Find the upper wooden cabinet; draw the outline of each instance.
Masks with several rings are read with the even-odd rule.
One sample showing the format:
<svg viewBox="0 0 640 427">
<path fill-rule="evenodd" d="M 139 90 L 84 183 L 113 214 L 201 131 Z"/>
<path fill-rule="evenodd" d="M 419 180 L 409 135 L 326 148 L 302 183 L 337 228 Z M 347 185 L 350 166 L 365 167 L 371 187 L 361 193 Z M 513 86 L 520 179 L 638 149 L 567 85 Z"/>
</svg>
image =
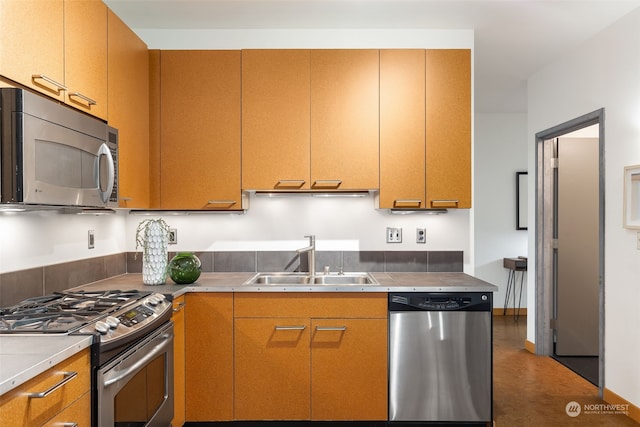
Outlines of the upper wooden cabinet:
<svg viewBox="0 0 640 427">
<path fill-rule="evenodd" d="M 380 50 L 380 193 L 379 208 L 425 208 L 425 50 Z"/>
<path fill-rule="evenodd" d="M 0 0 L 0 75 L 101 118 L 107 119 L 107 6 L 99 0 Z"/>
<path fill-rule="evenodd" d="M 108 11 L 108 123 L 119 130 L 119 184 L 120 208 L 150 208 L 149 134 L 149 56 L 146 44 L 121 21 L 113 12 Z"/>
<path fill-rule="evenodd" d="M 266 189 L 291 190 L 310 189 L 310 181 L 310 54 L 309 50 L 243 50 L 242 55 L 242 188 L 247 189 Z"/>
<path fill-rule="evenodd" d="M 470 49 L 428 49 L 424 50 L 381 50 L 380 55 L 380 192 L 379 208 L 471 208 L 471 76 Z"/>
<path fill-rule="evenodd" d="M 368 189 L 379 188 L 379 158 L 378 117 L 379 54 L 378 50 L 311 50 L 311 188 L 320 190 L 343 189 Z"/>
<path fill-rule="evenodd" d="M 428 49 L 426 54 L 426 188 L 427 208 L 471 208 L 471 54 L 469 49 Z"/>
<path fill-rule="evenodd" d="M 65 96 L 63 88 L 65 83 L 64 68 L 64 0 L 43 1 L 39 0 L 0 0 L 0 69 L 0 75 L 58 99 L 64 102 Z"/>
<path fill-rule="evenodd" d="M 242 210 L 241 178 L 241 51 L 160 51 L 160 163 L 161 167 L 160 182 L 160 209 Z"/>
<path fill-rule="evenodd" d="M 68 89 L 65 93 L 66 97 L 65 101 L 70 105 L 103 119 L 107 119 L 107 6 L 100 0 L 65 0 L 64 20 L 65 24 L 65 84 Z"/>
</svg>

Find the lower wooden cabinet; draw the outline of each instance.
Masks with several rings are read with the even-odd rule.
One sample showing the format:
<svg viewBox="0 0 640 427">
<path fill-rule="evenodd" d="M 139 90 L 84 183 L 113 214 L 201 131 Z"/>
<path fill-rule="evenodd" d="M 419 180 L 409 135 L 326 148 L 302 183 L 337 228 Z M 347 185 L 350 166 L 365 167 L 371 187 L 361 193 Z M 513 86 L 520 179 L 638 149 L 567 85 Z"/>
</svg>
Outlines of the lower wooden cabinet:
<svg viewBox="0 0 640 427">
<path fill-rule="evenodd" d="M 291 318 L 237 318 L 235 322 L 235 418 L 239 420 L 305 420 L 310 418 L 310 353 L 309 340 L 310 334 L 309 319 Z"/>
<path fill-rule="evenodd" d="M 387 319 L 311 319 L 311 420 L 387 420 Z"/>
<path fill-rule="evenodd" d="M 186 379 L 185 396 L 186 421 L 228 421 L 233 419 L 233 293 L 190 293 L 186 295 L 185 329 Z"/>
<path fill-rule="evenodd" d="M 235 393 L 234 402 L 236 420 L 387 420 L 387 319 L 386 294 L 348 294 L 316 295 L 292 294 L 237 294 L 235 300 Z M 304 314 L 289 318 L 288 314 Z"/>
<path fill-rule="evenodd" d="M 0 418 L 2 426 L 25 426 L 58 425 L 65 423 L 82 427 L 91 427 L 91 397 L 90 388 L 91 374 L 89 349 L 86 349 L 58 364 L 20 386 L 0 396 Z M 39 398 L 31 398 L 28 394 L 44 392 L 69 377 L 72 372 L 76 374 L 65 383 L 45 397 Z"/>
<path fill-rule="evenodd" d="M 181 427 L 185 422 L 185 328 L 185 310 L 186 312 L 185 295 L 173 299 L 173 311 L 172 320 L 174 323 L 174 410 L 173 427 Z"/>
</svg>

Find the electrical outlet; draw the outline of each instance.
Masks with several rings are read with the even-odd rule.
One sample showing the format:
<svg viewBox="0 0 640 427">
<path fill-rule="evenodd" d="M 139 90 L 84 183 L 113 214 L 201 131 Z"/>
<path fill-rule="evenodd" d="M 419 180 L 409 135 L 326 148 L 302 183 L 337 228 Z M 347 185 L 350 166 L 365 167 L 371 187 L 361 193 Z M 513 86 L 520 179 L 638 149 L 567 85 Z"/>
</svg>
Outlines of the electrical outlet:
<svg viewBox="0 0 640 427">
<path fill-rule="evenodd" d="M 426 243 L 426 228 L 417 228 L 416 231 L 416 243 Z"/>
<path fill-rule="evenodd" d="M 178 240 L 177 235 L 177 229 L 173 228 L 175 229 L 169 229 L 168 238 L 168 244 L 177 244 Z"/>
<path fill-rule="evenodd" d="M 95 246 L 95 231 L 93 230 L 88 230 L 88 249 L 93 249 Z"/>
<path fill-rule="evenodd" d="M 387 227 L 386 239 L 387 243 L 401 243 L 402 241 L 402 228 Z"/>
</svg>

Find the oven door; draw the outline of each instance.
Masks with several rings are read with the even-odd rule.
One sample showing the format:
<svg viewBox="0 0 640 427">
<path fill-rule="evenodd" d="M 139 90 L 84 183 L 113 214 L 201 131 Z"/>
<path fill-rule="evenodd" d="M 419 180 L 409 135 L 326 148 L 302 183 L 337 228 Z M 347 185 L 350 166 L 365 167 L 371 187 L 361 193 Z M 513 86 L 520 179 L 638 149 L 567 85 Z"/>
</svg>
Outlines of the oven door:
<svg viewBox="0 0 640 427">
<path fill-rule="evenodd" d="M 96 402 L 94 402 L 98 427 L 169 426 L 173 417 L 173 323 L 170 322 L 151 334 L 133 347 L 98 369 L 96 383 Z"/>
</svg>

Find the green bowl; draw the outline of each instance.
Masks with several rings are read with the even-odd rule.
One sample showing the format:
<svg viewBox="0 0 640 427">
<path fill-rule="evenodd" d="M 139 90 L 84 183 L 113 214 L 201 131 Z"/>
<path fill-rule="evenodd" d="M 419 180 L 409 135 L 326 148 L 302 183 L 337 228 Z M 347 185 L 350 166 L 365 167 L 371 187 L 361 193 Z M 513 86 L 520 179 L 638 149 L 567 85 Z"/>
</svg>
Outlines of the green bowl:
<svg viewBox="0 0 640 427">
<path fill-rule="evenodd" d="M 190 252 L 180 252 L 170 260 L 168 268 L 171 279 L 177 284 L 190 284 L 195 282 L 199 277 L 201 273 L 201 263 L 198 257 L 194 254 Z"/>
</svg>

